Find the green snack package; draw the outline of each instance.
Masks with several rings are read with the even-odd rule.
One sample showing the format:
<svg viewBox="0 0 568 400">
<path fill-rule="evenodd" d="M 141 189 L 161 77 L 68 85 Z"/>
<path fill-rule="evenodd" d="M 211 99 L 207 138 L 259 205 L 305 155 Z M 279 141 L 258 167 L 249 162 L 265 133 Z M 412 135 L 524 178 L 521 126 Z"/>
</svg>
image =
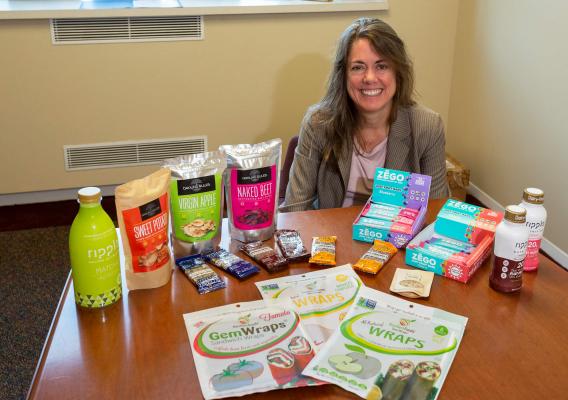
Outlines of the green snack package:
<svg viewBox="0 0 568 400">
<path fill-rule="evenodd" d="M 182 156 L 165 160 L 162 166 L 171 170 L 170 195 L 172 230 L 172 241 L 175 259 L 190 255 L 214 250 L 220 242 L 221 225 L 223 208 L 223 173 L 226 167 L 225 153 L 218 151 Z"/>
</svg>

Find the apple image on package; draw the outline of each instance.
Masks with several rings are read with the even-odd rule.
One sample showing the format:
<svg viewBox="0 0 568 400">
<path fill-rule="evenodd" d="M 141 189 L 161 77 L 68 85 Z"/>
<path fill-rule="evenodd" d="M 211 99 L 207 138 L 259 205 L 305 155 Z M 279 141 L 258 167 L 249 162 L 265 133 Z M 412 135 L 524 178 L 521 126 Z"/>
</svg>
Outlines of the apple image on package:
<svg viewBox="0 0 568 400">
<path fill-rule="evenodd" d="M 355 361 L 352 361 L 362 366 L 361 372 L 354 373 L 354 375 L 362 379 L 370 378 L 379 374 L 381 368 L 381 364 L 379 360 L 375 358 L 368 356 L 364 353 L 355 351 L 346 355 Z"/>
<path fill-rule="evenodd" d="M 334 355 L 329 357 L 328 361 L 331 366 L 336 370 L 340 372 L 351 374 L 356 374 L 362 371 L 363 367 L 362 365 L 358 363 L 351 357 L 347 355 Z"/>
</svg>

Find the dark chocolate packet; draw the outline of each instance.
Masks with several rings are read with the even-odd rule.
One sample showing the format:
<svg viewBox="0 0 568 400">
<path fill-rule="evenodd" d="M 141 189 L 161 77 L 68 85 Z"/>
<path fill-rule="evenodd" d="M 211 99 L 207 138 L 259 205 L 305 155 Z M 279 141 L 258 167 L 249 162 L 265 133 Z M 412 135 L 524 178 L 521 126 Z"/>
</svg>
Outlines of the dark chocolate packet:
<svg viewBox="0 0 568 400">
<path fill-rule="evenodd" d="M 283 257 L 276 253 L 276 251 L 268 246 L 264 245 L 262 241 L 258 241 L 245 244 L 241 247 L 242 251 L 262 266 L 269 272 L 277 272 L 287 267 L 288 261 Z"/>
<path fill-rule="evenodd" d="M 298 231 L 289 229 L 282 229 L 276 231 L 274 236 L 281 253 L 289 262 L 298 261 L 303 261 L 309 258 L 310 254 L 305 247 Z"/>
</svg>

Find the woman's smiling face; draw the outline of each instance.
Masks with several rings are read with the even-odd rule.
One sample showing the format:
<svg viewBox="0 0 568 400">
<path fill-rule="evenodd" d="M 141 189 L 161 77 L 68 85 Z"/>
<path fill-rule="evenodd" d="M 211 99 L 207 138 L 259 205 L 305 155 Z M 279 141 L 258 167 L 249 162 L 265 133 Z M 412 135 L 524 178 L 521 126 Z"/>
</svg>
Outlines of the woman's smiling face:
<svg viewBox="0 0 568 400">
<path fill-rule="evenodd" d="M 392 106 L 392 100 L 396 91 L 396 73 L 390 63 L 375 51 L 367 38 L 358 39 L 352 44 L 347 63 L 347 90 L 350 97 L 356 105 L 358 111 L 369 116 L 378 115 L 383 115 L 388 116 Z"/>
</svg>

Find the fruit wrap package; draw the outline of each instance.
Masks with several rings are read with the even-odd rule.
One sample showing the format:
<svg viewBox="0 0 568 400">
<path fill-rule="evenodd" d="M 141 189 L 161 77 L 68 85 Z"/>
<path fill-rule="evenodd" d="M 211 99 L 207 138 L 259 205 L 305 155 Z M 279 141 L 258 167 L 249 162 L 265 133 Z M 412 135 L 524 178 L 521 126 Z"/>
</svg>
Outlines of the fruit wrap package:
<svg viewBox="0 0 568 400">
<path fill-rule="evenodd" d="M 434 400 L 438 395 L 463 336 L 467 318 L 437 309 L 410 302 L 363 286 L 359 292 L 352 307 L 338 329 L 304 370 L 304 374 L 322 380 L 333 383 L 367 400 L 394 399 Z"/>
<path fill-rule="evenodd" d="M 274 139 L 262 143 L 254 144 L 222 145 L 218 148 L 226 153 L 227 165 L 224 175 L 227 200 L 227 208 L 229 224 L 229 230 L 231 238 L 244 242 L 263 241 L 271 238 L 276 228 L 278 208 L 279 178 L 280 169 L 281 139 Z"/>
<path fill-rule="evenodd" d="M 338 326 L 352 304 L 360 288 L 364 285 L 349 263 L 345 265 L 299 275 L 287 276 L 263 281 L 255 283 L 262 296 L 266 300 L 289 298 L 302 320 L 304 327 L 317 347 L 321 346 L 331 335 Z"/>
<path fill-rule="evenodd" d="M 119 186 L 115 189 L 115 199 L 118 222 L 124 252 L 126 284 L 129 290 L 154 288 L 162 286 L 169 282 L 171 276 L 173 265 L 170 253 L 168 232 L 169 212 L 168 187 L 171 172 L 167 169 L 161 169 L 143 178 L 134 180 Z"/>
<path fill-rule="evenodd" d="M 302 371 L 314 355 L 314 346 L 303 327 L 299 316 L 294 310 L 287 298 L 269 305 L 262 300 L 228 305 L 184 314 L 184 319 L 202 392 L 205 399 L 223 398 L 273 390 L 323 384 L 323 382 L 301 375 Z"/>
<path fill-rule="evenodd" d="M 162 166 L 171 170 L 170 189 L 171 220 L 172 226 L 171 236 L 175 258 L 211 251 L 219 244 L 221 233 L 221 225 L 223 209 L 223 184 L 222 179 L 226 164 L 225 156 L 222 152 L 217 151 L 181 156 L 164 160 Z"/>
</svg>

